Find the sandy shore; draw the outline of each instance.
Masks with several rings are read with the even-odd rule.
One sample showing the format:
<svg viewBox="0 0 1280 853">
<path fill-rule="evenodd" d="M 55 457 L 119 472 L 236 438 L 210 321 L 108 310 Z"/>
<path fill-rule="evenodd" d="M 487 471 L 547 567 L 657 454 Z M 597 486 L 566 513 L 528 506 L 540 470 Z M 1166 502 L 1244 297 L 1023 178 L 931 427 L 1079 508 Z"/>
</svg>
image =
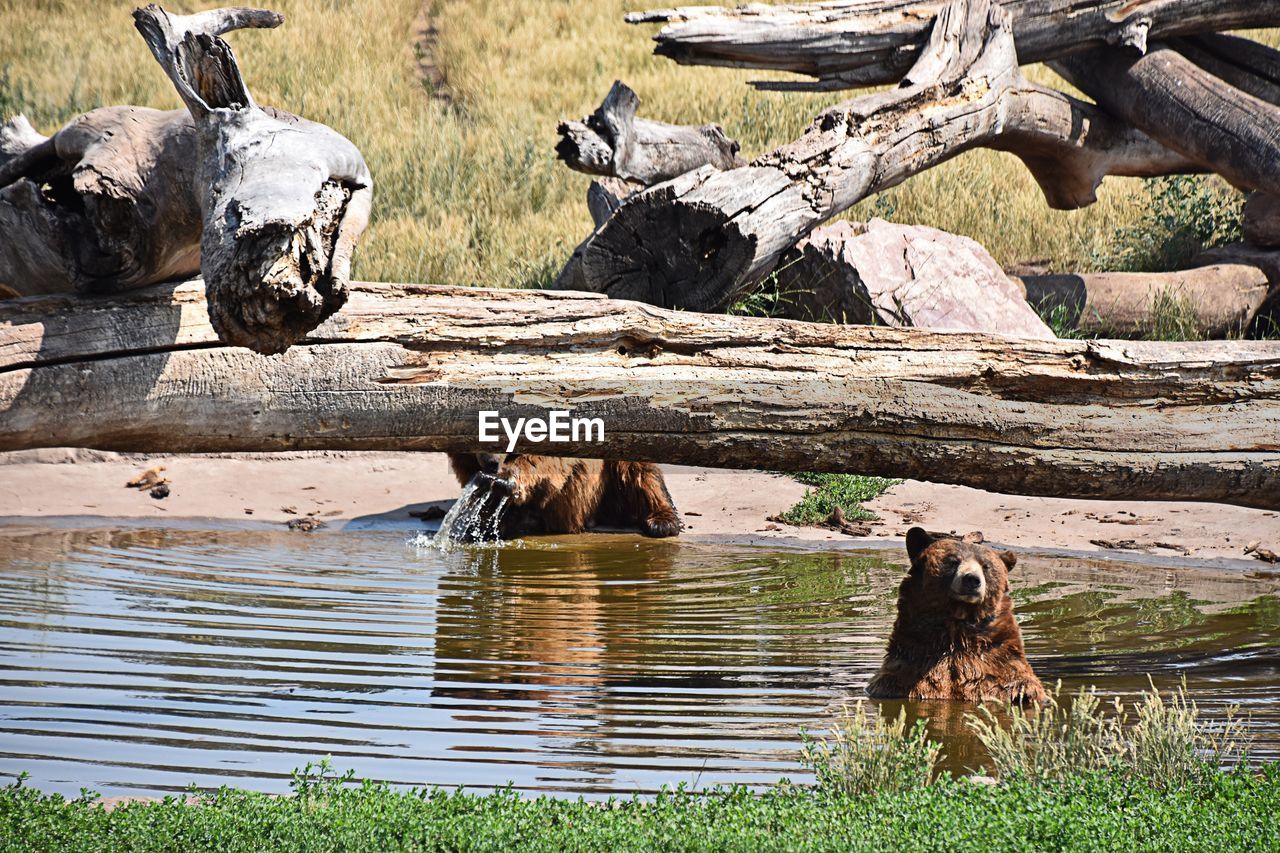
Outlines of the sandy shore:
<svg viewBox="0 0 1280 853">
<path fill-rule="evenodd" d="M 441 453 L 307 453 L 266 455 L 141 457 L 79 450 L 44 450 L 0 455 L 0 521 L 12 523 L 59 517 L 153 519 L 157 521 L 202 520 L 267 527 L 310 516 L 332 529 L 425 525 L 409 514 L 434 504 L 445 508 L 460 492 Z M 983 530 L 988 539 L 1016 547 L 1059 552 L 1114 552 L 1128 560 L 1145 557 L 1163 562 L 1209 561 L 1261 570 L 1272 568 L 1243 554 L 1245 544 L 1255 541 L 1280 552 L 1280 513 L 1213 504 L 1085 501 L 1000 495 L 962 487 L 907 481 L 868 505 L 880 516 L 869 537 L 857 538 L 821 528 L 799 528 L 767 520 L 801 498 L 806 488 L 788 477 L 768 473 L 665 466 L 668 483 L 692 539 L 852 548 L 897 541 L 914 523 L 939 531 Z M 129 479 L 154 466 L 163 466 L 171 493 L 163 500 L 124 485 Z"/>
</svg>

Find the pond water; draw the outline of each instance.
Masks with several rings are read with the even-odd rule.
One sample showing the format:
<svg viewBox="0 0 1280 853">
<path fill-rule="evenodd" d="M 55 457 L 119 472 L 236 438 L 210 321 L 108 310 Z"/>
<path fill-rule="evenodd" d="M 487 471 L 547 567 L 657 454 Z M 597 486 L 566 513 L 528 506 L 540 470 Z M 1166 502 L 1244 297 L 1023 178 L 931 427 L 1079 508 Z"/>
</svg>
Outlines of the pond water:
<svg viewBox="0 0 1280 853">
<path fill-rule="evenodd" d="M 293 769 L 330 754 L 335 768 L 394 783 L 488 788 L 510 782 L 520 789 L 593 795 L 655 790 L 664 784 L 767 783 L 808 778 L 796 762 L 800 729 L 823 730 L 844 701 L 858 698 L 882 655 L 906 558 L 901 552 L 778 551 L 601 535 L 443 553 L 413 546 L 404 532 L 281 533 L 237 530 L 0 528 L 0 783 L 25 770 L 39 789 L 75 795 L 84 786 L 106 794 L 155 793 L 226 784 L 283 792 Z M 1145 566 L 1029 555 L 1022 558 L 1012 580 L 1030 657 L 1045 683 L 1095 684 L 1103 694 L 1131 698 L 1153 680 L 1165 688 L 1185 678 L 1192 696 L 1211 717 L 1238 703 L 1252 718 L 1256 758 L 1280 755 L 1280 580 L 1242 572 Z M 928 703 L 913 708 L 947 744 L 953 769 L 982 762 L 980 750 L 963 731 L 963 705 Z"/>
</svg>

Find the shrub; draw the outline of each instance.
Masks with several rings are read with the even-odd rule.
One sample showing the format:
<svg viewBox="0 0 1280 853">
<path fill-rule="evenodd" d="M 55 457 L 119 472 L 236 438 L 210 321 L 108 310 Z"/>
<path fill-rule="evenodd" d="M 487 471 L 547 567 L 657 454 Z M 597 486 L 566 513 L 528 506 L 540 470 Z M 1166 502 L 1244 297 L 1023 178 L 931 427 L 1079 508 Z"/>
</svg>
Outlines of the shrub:
<svg viewBox="0 0 1280 853">
<path fill-rule="evenodd" d="M 1183 269 L 1193 256 L 1202 250 L 1241 239 L 1241 227 L 1244 196 L 1219 179 L 1201 175 L 1178 175 L 1146 180 L 1147 206 L 1138 223 L 1115 229 L 1112 248 L 1097 260 L 1101 269 L 1149 272 Z"/>
</svg>

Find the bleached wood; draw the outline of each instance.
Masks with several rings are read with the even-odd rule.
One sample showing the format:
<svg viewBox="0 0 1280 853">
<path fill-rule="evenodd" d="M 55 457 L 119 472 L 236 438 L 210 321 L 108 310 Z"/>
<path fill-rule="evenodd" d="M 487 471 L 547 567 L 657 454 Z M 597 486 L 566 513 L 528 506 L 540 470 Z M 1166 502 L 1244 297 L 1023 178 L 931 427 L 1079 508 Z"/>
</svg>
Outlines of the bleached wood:
<svg viewBox="0 0 1280 853">
<path fill-rule="evenodd" d="M 94 300 L 39 296 L 0 304 L 0 450 L 69 445 L 142 452 L 264 451 L 286 449 L 478 450 L 476 411 L 489 408 L 515 418 L 560 409 L 606 420 L 604 443 L 520 443 L 521 451 L 741 468 L 842 471 L 960 483 L 1002 492 L 1099 498 L 1207 500 L 1278 509 L 1280 499 L 1280 342 L 1145 343 L 1120 341 L 1014 340 L 979 334 L 813 324 L 671 311 L 582 293 L 388 285 L 357 286 L 346 308 L 281 357 L 265 358 L 220 343 L 209 324 L 202 286 L 193 282 Z"/>
<path fill-rule="evenodd" d="M 203 220 L 200 269 L 209 286 L 211 319 L 223 340 L 265 353 L 280 353 L 344 304 L 352 252 L 368 221 L 372 200 L 372 179 L 361 154 L 346 138 L 326 126 L 258 108 L 244 83 L 231 48 L 217 35 L 245 26 L 277 26 L 283 18 L 275 12 L 249 9 L 218 9 L 187 16 L 171 15 L 154 4 L 134 12 L 136 26 L 195 120 L 198 196 Z"/>
<path fill-rule="evenodd" d="M 763 88 L 822 89 L 855 88 L 898 81 L 913 64 L 926 42 L 934 16 L 946 5 L 946 0 L 831 0 L 819 3 L 768 6 L 756 3 L 735 8 L 694 6 L 627 14 L 627 22 L 667 24 L 655 37 L 655 53 L 685 64 L 715 65 L 789 71 L 814 77 L 816 82 L 765 82 Z M 1002 0 L 1001 5 L 1010 15 L 1021 62 L 1038 62 L 1105 45 L 1119 45 L 1144 50 L 1148 41 L 1182 35 L 1280 25 L 1280 5 L 1250 0 Z"/>
<path fill-rule="evenodd" d="M 75 117 L 48 139 L 35 132 L 21 115 L 0 127 L 0 281 L 8 281 L 25 294 L 74 290 L 89 293 L 108 293 L 198 273 L 201 219 L 196 191 L 195 128 L 186 110 L 164 111 L 138 107 L 103 107 Z"/>
<path fill-rule="evenodd" d="M 684 126 L 638 118 L 636 114 L 641 100 L 631 88 L 616 80 L 602 103 L 593 113 L 579 121 L 564 121 L 558 127 L 560 139 L 556 149 L 559 158 L 574 170 L 598 176 L 614 177 L 649 185 L 667 180 L 704 165 L 727 169 L 745 163 L 738 157 L 739 143 L 728 138 L 718 125 Z"/>
<path fill-rule="evenodd" d="M 1028 301 L 1043 312 L 1059 309 L 1061 321 L 1074 328 L 1091 333 L 1132 335 L 1151 332 L 1157 319 L 1156 307 L 1163 305 L 1165 311 L 1175 310 L 1181 321 L 1190 324 L 1188 332 L 1212 338 L 1239 336 L 1247 330 L 1272 289 L 1266 271 L 1248 263 L 1220 263 L 1180 271 L 1153 273 L 1115 272 L 1026 276 L 1018 278 Z"/>
<path fill-rule="evenodd" d="M 632 197 L 578 249 L 571 264 L 573 286 L 664 306 L 709 311 L 722 310 L 774 268 L 780 256 L 815 226 L 866 198 L 976 146 L 998 147 L 1022 157 L 1056 208 L 1073 208 L 1091 203 L 1103 175 L 1153 175 L 1199 167 L 1091 106 L 1025 81 L 1019 74 L 1008 14 L 986 0 L 957 0 L 940 11 L 928 45 L 899 89 L 861 97 L 824 111 L 800 139 L 756 159 L 749 167 L 724 171 L 704 167 Z"/>
<path fill-rule="evenodd" d="M 1231 86 L 1169 46 L 1154 43 L 1145 55 L 1118 49 L 1102 49 L 1054 61 L 1049 65 L 1096 101 L 1102 108 L 1206 169 L 1222 175 L 1238 187 L 1280 195 L 1280 107 Z"/>
</svg>

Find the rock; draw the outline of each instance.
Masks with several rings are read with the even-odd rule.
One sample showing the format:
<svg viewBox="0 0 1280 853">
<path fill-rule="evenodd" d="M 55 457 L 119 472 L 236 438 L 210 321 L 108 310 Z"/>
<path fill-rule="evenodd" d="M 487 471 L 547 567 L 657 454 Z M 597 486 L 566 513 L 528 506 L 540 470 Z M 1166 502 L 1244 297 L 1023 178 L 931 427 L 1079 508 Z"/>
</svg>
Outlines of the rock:
<svg viewBox="0 0 1280 853">
<path fill-rule="evenodd" d="M 980 244 L 971 239 L 923 226 L 897 224 L 874 218 L 865 224 L 841 222 L 817 228 L 782 260 L 777 272 L 785 316 L 797 319 L 993 333 L 1014 337 L 1052 339 L 1056 336 L 1027 303 L 1021 291 Z"/>
</svg>

